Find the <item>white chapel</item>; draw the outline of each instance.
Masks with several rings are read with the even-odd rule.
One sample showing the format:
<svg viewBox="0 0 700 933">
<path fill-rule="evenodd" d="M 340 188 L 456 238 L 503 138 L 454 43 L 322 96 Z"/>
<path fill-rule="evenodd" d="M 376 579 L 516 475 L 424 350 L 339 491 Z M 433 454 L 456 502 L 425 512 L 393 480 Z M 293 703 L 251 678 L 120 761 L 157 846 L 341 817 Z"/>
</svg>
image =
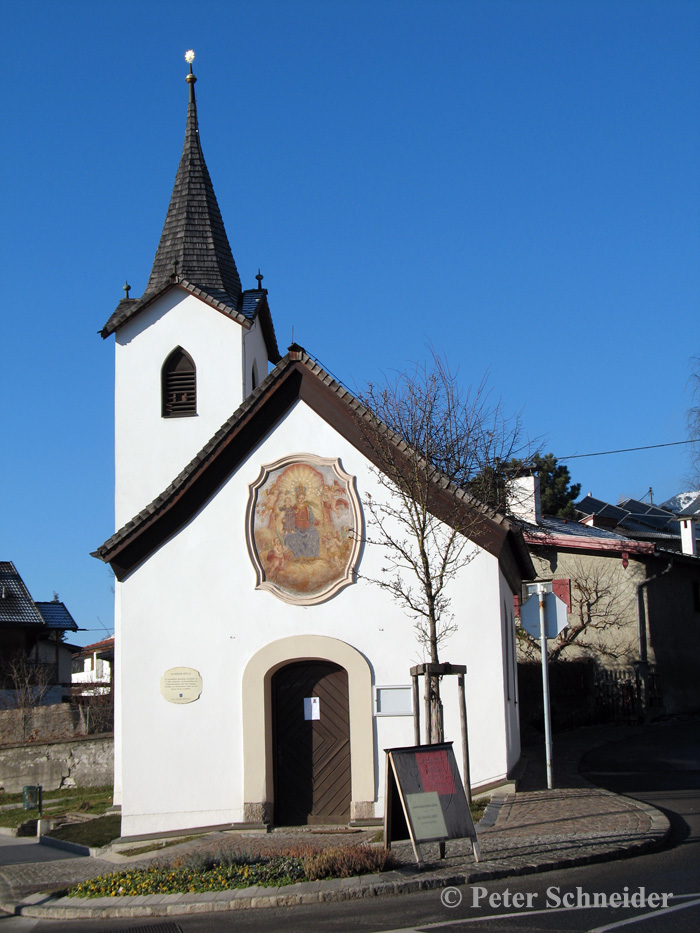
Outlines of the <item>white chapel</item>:
<svg viewBox="0 0 700 933">
<path fill-rule="evenodd" d="M 199 828 L 371 821 L 384 815 L 385 749 L 415 744 L 410 668 L 422 659 L 411 619 L 371 580 L 379 576 L 383 555 L 366 538 L 364 500 L 385 495 L 358 425 L 359 402 L 295 343 L 280 356 L 265 288 L 243 289 L 201 149 L 191 61 L 185 141 L 160 241 L 143 297 L 122 299 L 101 332 L 115 341 L 115 533 L 94 553 L 115 572 L 115 803 L 121 807 L 123 837 Z M 534 572 L 519 530 L 501 515 L 485 514 L 472 558 L 459 572 L 450 597 L 459 627 L 448 643 L 450 660 L 467 666 L 466 690 L 472 787 L 476 790 L 503 783 L 520 756 L 513 597 Z M 443 688 L 446 739 L 460 741 L 460 712 L 455 689 Z"/>
</svg>

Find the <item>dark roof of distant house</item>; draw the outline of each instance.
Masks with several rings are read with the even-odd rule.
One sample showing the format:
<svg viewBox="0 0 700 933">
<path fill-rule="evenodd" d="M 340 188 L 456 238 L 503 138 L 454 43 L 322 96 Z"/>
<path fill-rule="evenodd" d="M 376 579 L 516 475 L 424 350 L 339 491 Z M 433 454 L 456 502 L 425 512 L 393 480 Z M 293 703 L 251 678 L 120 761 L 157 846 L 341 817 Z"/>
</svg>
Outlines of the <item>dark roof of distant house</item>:
<svg viewBox="0 0 700 933">
<path fill-rule="evenodd" d="M 594 515 L 603 517 L 609 519 L 618 523 L 625 518 L 627 514 L 625 510 L 590 495 L 588 495 L 576 505 L 576 509 L 580 512 L 586 515 Z"/>
<path fill-rule="evenodd" d="M 176 534 L 208 500 L 298 400 L 302 400 L 371 460 L 376 457 L 362 430 L 363 421 L 378 423 L 374 415 L 300 347 L 293 343 L 289 352 L 231 416 L 166 490 L 94 552 L 93 556 L 110 563 L 118 579 L 122 579 L 166 540 Z M 515 589 L 522 579 L 534 577 L 534 569 L 518 525 L 495 513 L 488 513 L 463 490 L 441 476 L 436 478 L 436 502 L 457 500 L 466 508 L 476 508 L 483 513 L 473 536 L 476 543 L 499 558 L 505 576 Z M 386 433 L 402 456 L 417 456 L 402 440 L 379 422 L 377 428 Z"/>
<path fill-rule="evenodd" d="M 51 601 L 49 602 L 36 602 L 35 604 L 48 628 L 69 631 L 78 631 L 78 626 L 62 601 Z"/>
<path fill-rule="evenodd" d="M 623 500 L 616 506 L 589 495 L 576 504 L 577 511 L 586 517 L 591 516 L 597 520 L 601 520 L 608 526 L 630 538 L 665 542 L 674 542 L 680 540 L 679 515 L 661 507 L 630 498 Z M 692 510 L 687 514 L 695 514 Z"/>
<path fill-rule="evenodd" d="M 13 563 L 9 561 L 2 561 L 0 565 L 0 624 L 7 626 L 32 626 L 43 627 L 45 623 Z"/>
<path fill-rule="evenodd" d="M 77 631 L 78 627 L 63 603 L 58 601 L 44 602 L 35 602 L 29 593 L 25 584 L 11 561 L 0 562 L 0 625 L 16 627 L 34 627 L 55 630 L 64 630 Z"/>
<path fill-rule="evenodd" d="M 578 537 L 598 538 L 602 540 L 619 540 L 623 541 L 627 539 L 623 536 L 607 529 L 587 526 L 577 521 L 570 521 L 550 516 L 543 516 L 539 527 L 552 534 L 567 535 Z"/>
<path fill-rule="evenodd" d="M 521 523 L 526 543 L 531 547 L 544 548 L 549 547 L 590 551 L 601 553 L 632 553 L 649 555 L 654 553 L 655 545 L 647 540 L 636 541 L 616 532 L 606 529 L 549 516 L 542 516 L 538 524 Z"/>
</svg>

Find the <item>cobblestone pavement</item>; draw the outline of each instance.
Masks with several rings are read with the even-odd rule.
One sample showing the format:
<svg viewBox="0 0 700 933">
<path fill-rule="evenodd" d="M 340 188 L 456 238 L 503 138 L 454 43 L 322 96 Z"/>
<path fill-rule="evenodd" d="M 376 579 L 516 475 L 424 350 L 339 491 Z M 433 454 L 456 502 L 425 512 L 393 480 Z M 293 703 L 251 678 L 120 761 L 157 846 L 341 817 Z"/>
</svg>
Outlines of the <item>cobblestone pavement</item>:
<svg viewBox="0 0 700 933">
<path fill-rule="evenodd" d="M 218 832 L 162 851 L 130 858 L 112 852 L 99 858 L 81 857 L 0 867 L 0 907 L 8 912 L 43 918 L 128 917 L 161 916 L 216 910 L 277 906 L 398 893 L 487 880 L 617 858 L 663 846 L 670 827 L 664 815 L 647 805 L 592 786 L 577 773 L 578 761 L 586 750 L 637 733 L 633 727 L 612 726 L 586 729 L 557 738 L 554 750 L 555 790 L 546 790 L 543 748 L 536 746 L 523 748 L 528 765 L 515 794 L 495 794 L 478 828 L 480 860 L 476 863 L 469 840 L 448 840 L 445 860 L 439 860 L 437 844 L 423 846 L 424 869 L 418 870 L 410 844 L 400 843 L 392 847 L 400 867 L 384 874 L 356 878 L 302 883 L 280 888 L 254 888 L 205 894 L 157 895 L 93 899 L 69 898 L 56 893 L 70 885 L 124 867 L 146 865 L 203 853 L 271 854 L 302 845 L 326 846 L 372 840 L 376 830 L 352 834 L 278 830 L 266 835 Z"/>
</svg>

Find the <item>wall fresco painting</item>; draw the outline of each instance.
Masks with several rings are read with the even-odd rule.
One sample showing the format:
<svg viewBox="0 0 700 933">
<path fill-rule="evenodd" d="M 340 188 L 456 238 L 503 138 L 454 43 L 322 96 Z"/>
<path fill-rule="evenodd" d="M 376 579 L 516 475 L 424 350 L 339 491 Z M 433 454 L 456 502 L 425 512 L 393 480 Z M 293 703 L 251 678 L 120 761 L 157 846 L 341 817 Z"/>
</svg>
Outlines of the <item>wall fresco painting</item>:
<svg viewBox="0 0 700 933">
<path fill-rule="evenodd" d="M 260 476 L 250 488 L 247 529 L 249 549 L 258 575 L 258 587 L 268 589 L 284 601 L 301 604 L 311 604 L 328 598 L 353 581 L 353 572 L 359 555 L 361 512 L 352 477 L 344 472 L 338 461 L 301 453 L 263 467 Z"/>
</svg>

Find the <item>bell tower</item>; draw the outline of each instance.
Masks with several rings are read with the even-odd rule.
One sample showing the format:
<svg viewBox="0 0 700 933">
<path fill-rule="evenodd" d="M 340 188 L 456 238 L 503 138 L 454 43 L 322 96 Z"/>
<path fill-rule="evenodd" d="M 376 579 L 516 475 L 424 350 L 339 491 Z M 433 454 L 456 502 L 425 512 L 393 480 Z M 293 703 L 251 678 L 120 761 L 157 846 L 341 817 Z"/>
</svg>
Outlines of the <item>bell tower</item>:
<svg viewBox="0 0 700 933">
<path fill-rule="evenodd" d="M 167 213 L 146 288 L 141 298 L 129 298 L 130 286 L 100 333 L 104 339 L 115 334 L 115 527 L 121 527 L 159 496 L 267 374 L 268 365 L 280 359 L 266 293 L 259 274 L 256 288 L 243 289 L 201 147 L 195 93 L 194 52 L 185 55 L 189 65 L 187 114 L 184 144 Z"/>
</svg>

